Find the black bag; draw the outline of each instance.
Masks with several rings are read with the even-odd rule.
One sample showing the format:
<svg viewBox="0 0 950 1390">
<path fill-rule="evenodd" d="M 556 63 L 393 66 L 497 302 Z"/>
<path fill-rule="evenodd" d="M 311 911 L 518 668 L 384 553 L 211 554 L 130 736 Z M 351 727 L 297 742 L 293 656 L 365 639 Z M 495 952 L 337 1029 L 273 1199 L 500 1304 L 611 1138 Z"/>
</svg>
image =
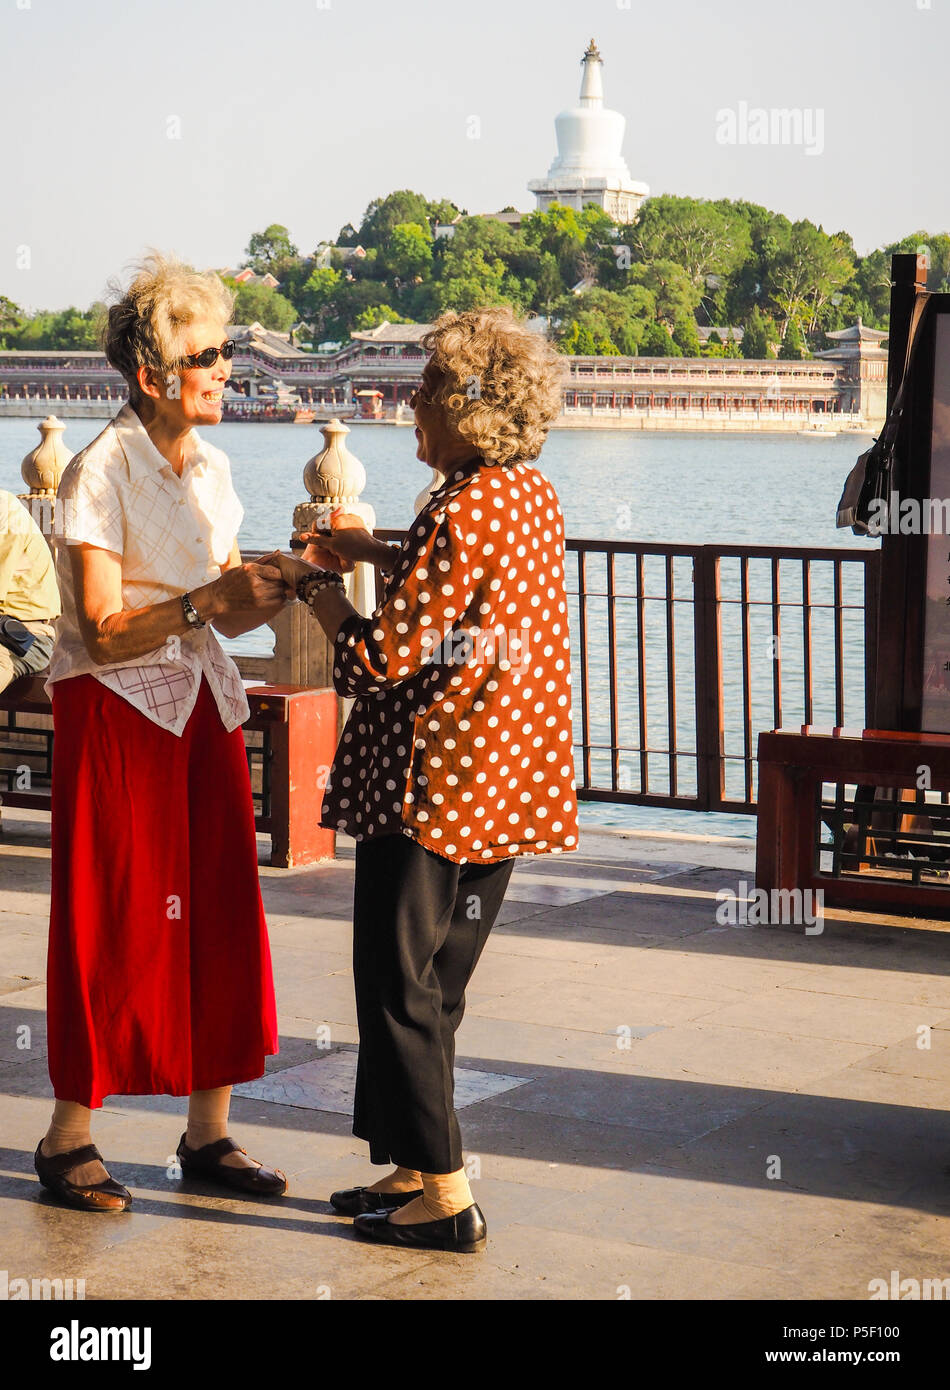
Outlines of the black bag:
<svg viewBox="0 0 950 1390">
<path fill-rule="evenodd" d="M 880 513 L 881 509 L 874 504 L 883 501 L 885 514 L 891 491 L 895 490 L 896 466 L 895 446 L 903 413 L 914 353 L 920 338 L 920 328 L 932 295 L 921 291 L 916 298 L 909 329 L 903 374 L 890 411 L 881 433 L 868 450 L 860 456 L 847 478 L 837 509 L 836 526 L 840 528 L 849 526 L 856 535 L 878 535 L 879 531 L 869 526 L 872 510 Z"/>
<path fill-rule="evenodd" d="M 0 643 L 14 654 L 18 659 L 24 657 L 36 640 L 35 635 L 20 621 L 10 616 L 0 615 Z"/>
</svg>

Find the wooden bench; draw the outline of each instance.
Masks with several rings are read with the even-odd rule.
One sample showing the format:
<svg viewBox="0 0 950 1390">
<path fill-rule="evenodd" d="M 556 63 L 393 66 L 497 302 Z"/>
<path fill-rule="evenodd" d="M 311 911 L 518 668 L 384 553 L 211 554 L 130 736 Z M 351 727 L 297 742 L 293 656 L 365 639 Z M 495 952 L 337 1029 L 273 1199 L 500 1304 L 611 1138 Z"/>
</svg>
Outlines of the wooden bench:
<svg viewBox="0 0 950 1390">
<path fill-rule="evenodd" d="M 251 713 L 244 730 L 254 793 L 256 829 L 271 836 L 271 866 L 298 867 L 334 857 L 335 833 L 319 826 L 326 777 L 337 745 L 338 703 L 334 689 L 249 682 L 245 687 Z M 0 807 L 22 807 L 49 810 L 53 741 L 51 704 L 43 688 L 45 675 L 21 677 L 0 693 L 0 709 L 7 721 L 0 724 Z"/>
<path fill-rule="evenodd" d="M 755 886 L 768 890 L 822 890 L 827 905 L 950 918 L 950 874 L 940 868 L 944 861 L 950 871 L 950 807 L 915 800 L 922 785 L 933 792 L 950 792 L 950 736 L 870 730 L 824 729 L 806 726 L 796 730 L 780 730 L 760 734 L 758 742 L 758 805 Z M 835 784 L 839 790 L 833 800 L 822 802 L 822 784 Z M 893 789 L 890 803 L 872 799 L 875 789 Z M 822 827 L 838 833 L 821 846 Z M 843 795 L 847 784 L 860 789 L 851 800 Z"/>
</svg>

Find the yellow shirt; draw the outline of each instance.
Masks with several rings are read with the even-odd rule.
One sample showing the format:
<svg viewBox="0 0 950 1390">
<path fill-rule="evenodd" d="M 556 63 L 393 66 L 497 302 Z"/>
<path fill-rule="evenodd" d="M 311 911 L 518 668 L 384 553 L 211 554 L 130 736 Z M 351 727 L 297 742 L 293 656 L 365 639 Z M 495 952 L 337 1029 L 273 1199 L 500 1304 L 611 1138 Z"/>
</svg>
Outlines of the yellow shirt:
<svg viewBox="0 0 950 1390">
<path fill-rule="evenodd" d="M 0 489 L 0 614 L 14 617 L 22 621 L 50 621 L 60 615 L 61 606 L 52 554 L 43 534 L 26 508 L 15 495 Z"/>
</svg>

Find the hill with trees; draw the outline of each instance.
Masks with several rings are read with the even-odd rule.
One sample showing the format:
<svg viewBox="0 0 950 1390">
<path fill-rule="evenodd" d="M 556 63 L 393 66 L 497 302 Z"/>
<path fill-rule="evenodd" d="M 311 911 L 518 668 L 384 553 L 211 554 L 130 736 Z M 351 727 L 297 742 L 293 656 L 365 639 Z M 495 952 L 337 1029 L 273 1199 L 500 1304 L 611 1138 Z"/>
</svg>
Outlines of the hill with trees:
<svg viewBox="0 0 950 1390">
<path fill-rule="evenodd" d="M 890 257 L 894 251 L 927 251 L 931 289 L 950 289 L 950 235 L 917 232 L 861 258 L 846 231 L 830 233 L 806 220 L 795 221 L 750 202 L 659 195 L 646 201 L 635 225 L 617 224 L 592 204 L 579 213 L 559 205 L 524 215 L 517 228 L 493 215 L 469 215 L 449 202 L 401 189 L 370 203 L 358 227 L 347 223 L 334 242 L 303 256 L 284 225 L 274 223 L 250 237 L 243 264 L 259 276 L 269 273 L 279 281 L 279 288 L 254 283 L 236 285 L 235 321 L 294 333 L 297 342 L 345 341 L 351 331 L 370 329 L 384 320 L 427 322 L 444 310 L 506 303 L 522 314 L 543 315 L 560 351 L 579 354 L 726 356 L 737 350 L 715 332 L 702 344 L 698 329 L 730 326 L 744 329 L 743 356 L 802 357 L 825 344 L 824 334 L 861 319 L 871 327 L 887 329 Z M 99 306 L 24 316 L 9 300 L 0 300 L 0 343 L 6 347 L 93 347 Z"/>
</svg>

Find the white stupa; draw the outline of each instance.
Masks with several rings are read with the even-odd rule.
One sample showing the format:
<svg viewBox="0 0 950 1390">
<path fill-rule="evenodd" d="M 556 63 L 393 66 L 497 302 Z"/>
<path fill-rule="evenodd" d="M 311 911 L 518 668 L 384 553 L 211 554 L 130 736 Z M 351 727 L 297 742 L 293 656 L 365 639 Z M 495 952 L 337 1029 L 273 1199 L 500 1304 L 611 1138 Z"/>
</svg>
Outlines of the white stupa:
<svg viewBox="0 0 950 1390">
<path fill-rule="evenodd" d="M 582 60 L 583 74 L 578 105 L 559 114 L 555 121 L 558 153 L 545 178 L 530 181 L 528 187 L 535 194 L 539 211 L 556 202 L 580 211 L 586 203 L 594 203 L 617 222 L 632 222 L 650 191 L 647 185 L 633 180 L 622 153 L 625 119 L 621 113 L 604 108 L 600 54 L 593 38 Z"/>
</svg>

